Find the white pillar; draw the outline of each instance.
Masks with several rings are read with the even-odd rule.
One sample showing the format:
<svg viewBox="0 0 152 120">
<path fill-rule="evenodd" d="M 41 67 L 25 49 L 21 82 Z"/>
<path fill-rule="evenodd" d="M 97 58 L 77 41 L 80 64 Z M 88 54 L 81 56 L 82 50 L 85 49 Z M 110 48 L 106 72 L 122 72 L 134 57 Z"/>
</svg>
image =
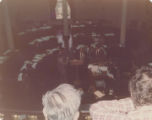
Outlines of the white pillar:
<svg viewBox="0 0 152 120">
<path fill-rule="evenodd" d="M 3 51 L 4 53 L 5 48 L 4 39 L 3 31 L 3 27 L 1 23 L 0 24 L 0 56 Z M 0 20 L 0 22 L 1 22 L 1 21 Z"/>
<path fill-rule="evenodd" d="M 62 3 L 63 7 L 62 6 L 63 10 L 63 28 L 64 36 L 69 36 L 69 29 L 68 16 L 68 7 L 67 0 L 63 0 L 63 5 Z"/>
<path fill-rule="evenodd" d="M 3 21 L 2 17 L 3 19 L 2 14 L 2 6 L 1 2 L 3 1 L 0 0 L 0 55 L 4 50 L 5 49 L 4 46 L 5 48 L 4 39 L 3 28 L 4 30 L 3 25 Z"/>
<path fill-rule="evenodd" d="M 120 45 L 121 47 L 125 47 L 126 37 L 126 25 L 127 11 L 127 0 L 122 0 L 122 12 L 121 25 L 120 38 Z"/>
<path fill-rule="evenodd" d="M 7 0 L 3 0 L 2 4 L 3 10 L 3 14 L 5 25 L 6 36 L 8 43 L 9 50 L 10 49 L 14 49 L 14 45 L 13 36 L 11 23 L 10 19 L 9 12 L 7 4 Z"/>
</svg>

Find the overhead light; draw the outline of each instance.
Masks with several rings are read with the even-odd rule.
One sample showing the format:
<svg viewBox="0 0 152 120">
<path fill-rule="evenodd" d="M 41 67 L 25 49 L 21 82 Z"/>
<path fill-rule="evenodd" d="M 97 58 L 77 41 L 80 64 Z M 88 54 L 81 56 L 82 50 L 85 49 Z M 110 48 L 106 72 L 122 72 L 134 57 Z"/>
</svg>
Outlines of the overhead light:
<svg viewBox="0 0 152 120">
<path fill-rule="evenodd" d="M 152 0 L 148 0 L 151 2 L 152 4 Z"/>
<path fill-rule="evenodd" d="M 3 0 L 0 0 L 0 4 L 2 1 Z"/>
</svg>

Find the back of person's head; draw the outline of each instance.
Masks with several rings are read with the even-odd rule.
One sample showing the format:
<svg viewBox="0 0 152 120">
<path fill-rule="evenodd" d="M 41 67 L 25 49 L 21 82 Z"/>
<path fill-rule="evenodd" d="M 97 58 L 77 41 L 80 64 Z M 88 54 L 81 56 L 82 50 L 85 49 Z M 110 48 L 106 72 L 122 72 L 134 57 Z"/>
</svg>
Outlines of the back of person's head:
<svg viewBox="0 0 152 120">
<path fill-rule="evenodd" d="M 135 75 L 133 76 L 131 81 L 130 82 L 129 87 L 131 95 L 131 97 L 133 101 L 136 106 L 151 105 L 152 105 L 152 67 L 148 66 L 144 66 L 142 67 L 136 71 Z"/>
<path fill-rule="evenodd" d="M 81 92 L 75 89 L 72 85 L 68 84 L 61 84 L 56 88 L 51 91 L 49 91 L 44 95 L 42 99 L 43 107 L 43 113 L 45 117 L 45 120 L 73 120 L 78 118 L 79 114 L 79 109 L 81 98 Z"/>
</svg>

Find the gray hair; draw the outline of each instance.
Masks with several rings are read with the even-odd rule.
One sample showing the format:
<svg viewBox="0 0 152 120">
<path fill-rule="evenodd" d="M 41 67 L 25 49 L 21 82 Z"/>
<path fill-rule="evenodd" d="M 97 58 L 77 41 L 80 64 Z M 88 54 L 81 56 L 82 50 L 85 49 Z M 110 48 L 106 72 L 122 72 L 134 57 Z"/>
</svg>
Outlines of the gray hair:
<svg viewBox="0 0 152 120">
<path fill-rule="evenodd" d="M 56 88 L 51 91 L 49 91 L 44 95 L 43 95 L 42 99 L 43 109 L 43 113 L 45 117 L 45 120 L 73 120 L 77 113 L 78 115 L 79 111 L 79 108 L 81 99 L 81 95 L 80 91 L 76 90 L 72 85 L 68 84 L 61 84 Z"/>
<path fill-rule="evenodd" d="M 131 92 L 131 97 L 133 101 L 136 106 L 149 105 L 151 105 L 152 103 L 152 67 L 148 66 L 144 66 L 142 67 L 136 71 L 136 73 L 132 78 L 132 79 L 129 84 L 130 94 Z"/>
</svg>

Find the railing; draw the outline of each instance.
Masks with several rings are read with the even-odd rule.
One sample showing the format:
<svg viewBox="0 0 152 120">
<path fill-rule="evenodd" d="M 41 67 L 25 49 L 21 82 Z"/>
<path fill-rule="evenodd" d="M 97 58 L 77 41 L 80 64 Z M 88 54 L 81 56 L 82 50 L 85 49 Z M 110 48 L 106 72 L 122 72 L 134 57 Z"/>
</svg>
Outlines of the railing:
<svg viewBox="0 0 152 120">
<path fill-rule="evenodd" d="M 38 111 L 34 110 L 36 111 L 32 110 L 34 111 L 30 110 L 32 111 L 28 110 L 30 111 L 26 110 L 22 110 L 8 109 L 1 109 L 0 107 L 0 120 L 45 120 L 43 115 L 42 111 Z M 80 107 L 80 115 L 79 120 L 90 120 L 89 111 L 89 106 L 91 105 L 84 105 Z"/>
<path fill-rule="evenodd" d="M 19 110 L 5 109 L 0 109 L 0 120 L 44 120 L 44 115 L 43 117 L 42 111 L 27 111 Z"/>
</svg>

